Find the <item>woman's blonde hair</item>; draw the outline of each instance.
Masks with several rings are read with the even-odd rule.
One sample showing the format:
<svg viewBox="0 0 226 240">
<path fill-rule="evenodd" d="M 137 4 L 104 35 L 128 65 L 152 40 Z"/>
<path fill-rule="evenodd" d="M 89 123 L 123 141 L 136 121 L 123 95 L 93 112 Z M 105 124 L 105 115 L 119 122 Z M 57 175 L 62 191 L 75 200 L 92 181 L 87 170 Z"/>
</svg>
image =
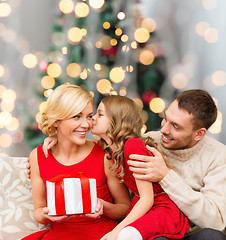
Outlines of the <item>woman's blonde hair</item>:
<svg viewBox="0 0 226 240">
<path fill-rule="evenodd" d="M 64 84 L 57 87 L 51 94 L 48 98 L 46 108 L 41 112 L 41 116 L 39 122 L 38 121 L 39 127 L 43 133 L 48 135 L 52 135 L 56 133 L 56 127 L 54 127 L 54 123 L 59 120 L 63 120 L 71 118 L 79 113 L 85 108 L 88 103 L 93 103 L 93 99 L 89 93 L 84 89 L 79 86 L 71 84 Z"/>
</svg>

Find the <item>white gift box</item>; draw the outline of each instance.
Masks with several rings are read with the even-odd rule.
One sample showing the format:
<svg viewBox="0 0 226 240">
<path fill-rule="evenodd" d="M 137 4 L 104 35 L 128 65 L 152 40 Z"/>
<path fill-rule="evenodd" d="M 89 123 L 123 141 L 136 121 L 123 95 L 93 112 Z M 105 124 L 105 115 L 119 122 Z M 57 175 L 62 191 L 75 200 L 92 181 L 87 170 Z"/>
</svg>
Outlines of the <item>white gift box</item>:
<svg viewBox="0 0 226 240">
<path fill-rule="evenodd" d="M 47 201 L 47 206 L 49 209 L 49 215 L 66 215 L 73 214 L 94 213 L 97 202 L 96 179 L 90 179 L 86 178 L 87 183 L 86 181 L 85 185 L 82 179 L 78 178 L 63 178 L 59 181 L 49 180 L 51 181 L 46 181 Z M 87 184 L 89 185 L 87 188 Z M 59 188 L 60 185 L 60 190 Z"/>
</svg>

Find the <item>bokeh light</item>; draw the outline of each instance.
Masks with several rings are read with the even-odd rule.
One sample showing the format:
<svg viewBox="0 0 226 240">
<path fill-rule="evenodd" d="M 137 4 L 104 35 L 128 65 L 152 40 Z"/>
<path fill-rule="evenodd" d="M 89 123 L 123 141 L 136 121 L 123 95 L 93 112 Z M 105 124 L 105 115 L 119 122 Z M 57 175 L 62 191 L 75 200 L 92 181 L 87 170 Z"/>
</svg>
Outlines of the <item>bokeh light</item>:
<svg viewBox="0 0 226 240">
<path fill-rule="evenodd" d="M 6 129 L 10 131 L 14 131 L 18 129 L 19 127 L 19 122 L 17 118 L 12 117 L 11 121 L 9 123 L 6 127 Z"/>
<path fill-rule="evenodd" d="M 41 80 L 41 86 L 45 89 L 49 89 L 54 87 L 55 83 L 55 79 L 53 77 L 49 76 L 44 76 Z"/>
<path fill-rule="evenodd" d="M 37 57 L 33 54 L 26 54 L 23 58 L 23 62 L 24 66 L 30 69 L 30 68 L 34 68 L 38 63 Z"/>
<path fill-rule="evenodd" d="M 136 41 L 140 43 L 144 43 L 148 41 L 150 36 L 149 33 L 149 32 L 147 29 L 143 28 L 138 28 L 134 33 L 134 37 Z"/>
<path fill-rule="evenodd" d="M 1 3 L 0 4 L 0 17 L 5 17 L 9 16 L 11 12 L 11 8 L 9 4 L 7 2 L 3 2 Z"/>
<path fill-rule="evenodd" d="M 15 91 L 10 89 L 6 89 L 2 94 L 2 97 L 3 101 L 8 102 L 14 102 L 16 98 L 16 95 Z"/>
<path fill-rule="evenodd" d="M 81 72 L 81 66 L 77 63 L 72 63 L 68 65 L 66 70 L 68 75 L 71 77 L 74 77 L 75 78 L 79 76 Z"/>
<path fill-rule="evenodd" d="M 210 28 L 206 30 L 204 34 L 204 39 L 207 41 L 205 42 L 212 43 L 216 43 L 218 40 L 218 30 L 214 28 Z"/>
<path fill-rule="evenodd" d="M 185 88 L 188 82 L 188 78 L 182 73 L 178 73 L 174 75 L 171 80 L 173 86 L 177 89 L 181 89 Z"/>
<path fill-rule="evenodd" d="M 141 23 L 141 27 L 146 29 L 150 32 L 152 32 L 156 30 L 156 21 L 154 19 L 150 18 L 145 18 Z"/>
<path fill-rule="evenodd" d="M 145 65 L 149 65 L 153 63 L 155 57 L 153 53 L 151 52 L 153 51 L 146 50 L 142 50 L 140 53 L 139 57 L 139 61 L 143 64 Z"/>
<path fill-rule="evenodd" d="M 222 118 L 222 114 L 219 110 L 218 113 L 217 118 L 216 120 L 213 124 L 208 130 L 209 132 L 213 134 L 217 134 L 221 132 L 222 130 L 222 122 L 223 122 Z"/>
<path fill-rule="evenodd" d="M 5 71 L 3 65 L 0 64 L 0 78 L 3 76 Z"/>
<path fill-rule="evenodd" d="M 70 28 L 68 31 L 68 34 L 67 35 L 69 40 L 73 43 L 79 43 L 82 39 L 83 36 L 80 28 L 76 27 L 72 27 L 74 28 Z"/>
<path fill-rule="evenodd" d="M 109 22 L 104 22 L 103 25 L 104 30 L 105 29 L 109 29 L 111 25 L 110 24 Z"/>
<path fill-rule="evenodd" d="M 61 75 L 62 71 L 62 69 L 60 65 L 56 63 L 52 63 L 48 65 L 47 70 L 47 74 L 52 77 L 55 78 L 59 77 Z"/>
<path fill-rule="evenodd" d="M 44 102 L 40 103 L 39 107 L 39 111 L 42 112 L 44 111 L 47 105 L 47 102 L 46 101 L 42 101 Z"/>
<path fill-rule="evenodd" d="M 204 8 L 208 10 L 212 10 L 216 8 L 217 2 L 216 4 L 216 0 L 202 0 L 202 4 Z"/>
<path fill-rule="evenodd" d="M 117 18 L 120 20 L 126 19 L 125 18 L 125 13 L 124 12 L 120 12 L 117 14 Z"/>
<path fill-rule="evenodd" d="M 120 67 L 116 67 L 112 69 L 109 74 L 110 80 L 115 83 L 119 83 L 123 81 L 125 77 L 125 73 L 123 69 Z"/>
<path fill-rule="evenodd" d="M 91 7 L 95 9 L 99 9 L 102 8 L 105 2 L 105 0 L 89 0 L 89 3 Z"/>
<path fill-rule="evenodd" d="M 217 86 L 222 86 L 226 84 L 226 73 L 223 71 L 219 71 L 221 70 L 214 72 L 212 75 L 212 82 Z"/>
<path fill-rule="evenodd" d="M 133 101 L 137 104 L 140 109 L 141 110 L 142 110 L 144 105 L 143 104 L 142 100 L 139 98 L 133 98 Z"/>
<path fill-rule="evenodd" d="M 106 94 L 110 93 L 112 89 L 112 85 L 110 81 L 106 79 L 101 79 L 97 82 L 96 86 L 97 90 L 102 94 Z"/>
<path fill-rule="evenodd" d="M 15 106 L 14 102 L 10 102 L 2 101 L 1 104 L 1 110 L 4 111 L 12 112 L 14 110 Z"/>
<path fill-rule="evenodd" d="M 74 9 L 74 2 L 71 0 L 62 0 L 59 2 L 59 6 L 60 12 L 61 10 L 64 14 L 68 14 L 71 13 Z"/>
<path fill-rule="evenodd" d="M 85 2 L 78 2 L 75 7 L 75 14 L 77 18 L 83 18 L 88 16 L 89 12 L 90 12 L 89 7 Z"/>
<path fill-rule="evenodd" d="M 5 134 L 1 134 L 0 137 L 0 146 L 4 148 L 8 148 L 12 143 L 12 138 L 9 134 L 3 133 Z"/>
<path fill-rule="evenodd" d="M 149 104 L 150 110 L 154 112 L 155 113 L 160 113 L 164 111 L 165 107 L 165 103 L 163 99 L 156 97 L 158 98 L 153 98 Z"/>
<path fill-rule="evenodd" d="M 198 22 L 195 27 L 195 29 L 196 33 L 200 36 L 204 36 L 204 32 L 205 33 L 208 28 L 209 30 L 210 25 L 206 22 L 204 21 L 200 21 L 202 22 Z"/>
</svg>

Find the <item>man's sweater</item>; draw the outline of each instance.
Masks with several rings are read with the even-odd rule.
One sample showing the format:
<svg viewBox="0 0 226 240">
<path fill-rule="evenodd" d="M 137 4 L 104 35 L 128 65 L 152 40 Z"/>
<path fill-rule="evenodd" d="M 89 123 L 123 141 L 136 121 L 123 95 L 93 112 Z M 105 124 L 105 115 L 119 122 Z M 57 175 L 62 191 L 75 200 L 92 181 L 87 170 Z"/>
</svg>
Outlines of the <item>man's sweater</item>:
<svg viewBox="0 0 226 240">
<path fill-rule="evenodd" d="M 160 181 L 160 184 L 164 190 L 175 203 L 184 213 L 190 220 L 194 224 L 202 228 L 207 227 L 222 230 L 225 228 L 226 224 L 226 146 L 213 138 L 206 136 L 192 148 L 180 150 L 168 150 L 162 147 L 160 143 L 161 136 L 161 132 L 151 132 L 146 134 L 154 139 L 158 145 L 159 150 L 163 152 L 167 155 L 167 161 L 173 168 L 165 178 Z"/>
</svg>

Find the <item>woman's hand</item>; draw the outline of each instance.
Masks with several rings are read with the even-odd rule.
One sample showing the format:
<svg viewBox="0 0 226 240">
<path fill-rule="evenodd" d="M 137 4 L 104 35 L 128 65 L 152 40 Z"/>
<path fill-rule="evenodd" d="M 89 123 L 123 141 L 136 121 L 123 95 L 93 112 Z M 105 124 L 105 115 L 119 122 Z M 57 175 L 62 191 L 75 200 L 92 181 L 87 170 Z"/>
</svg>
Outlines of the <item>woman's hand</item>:
<svg viewBox="0 0 226 240">
<path fill-rule="evenodd" d="M 59 223 L 67 221 L 72 218 L 77 217 L 74 215 L 59 215 L 61 216 L 48 215 L 49 211 L 49 210 L 46 206 L 45 208 L 44 206 L 43 211 L 44 216 L 52 222 L 56 222 Z"/>
<path fill-rule="evenodd" d="M 92 213 L 86 214 L 83 216 L 90 218 L 95 218 L 93 219 L 97 218 L 101 218 L 100 217 L 103 213 L 103 203 L 102 201 L 104 200 L 98 199 L 97 200 L 97 204 L 95 209 L 95 213 Z"/>
</svg>

